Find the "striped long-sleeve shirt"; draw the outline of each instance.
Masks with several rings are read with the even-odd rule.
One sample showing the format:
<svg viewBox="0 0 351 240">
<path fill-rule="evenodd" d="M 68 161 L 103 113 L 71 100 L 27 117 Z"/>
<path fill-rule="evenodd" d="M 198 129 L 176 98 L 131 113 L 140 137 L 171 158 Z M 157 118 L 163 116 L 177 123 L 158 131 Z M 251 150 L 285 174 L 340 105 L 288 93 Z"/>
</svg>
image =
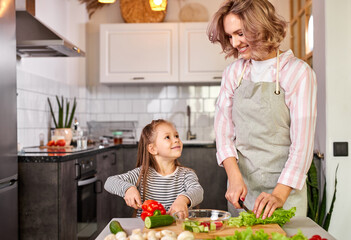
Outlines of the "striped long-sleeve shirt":
<svg viewBox="0 0 351 240">
<path fill-rule="evenodd" d="M 191 203 L 190 208 L 195 206 L 201 203 L 203 199 L 203 189 L 200 184 L 197 176 L 192 169 L 178 166 L 172 174 L 165 176 L 163 176 L 157 172 L 154 168 L 150 167 L 146 185 L 145 200 L 151 199 L 162 203 L 166 210 L 168 210 L 179 195 L 183 195 L 189 198 Z M 131 186 L 135 186 L 140 173 L 140 168 L 136 168 L 126 173 L 109 177 L 105 183 L 104 187 L 108 192 L 124 197 L 126 192 Z M 142 184 L 140 184 L 140 195 L 143 196 L 143 192 L 144 190 Z M 137 215 L 140 215 L 141 211 L 138 211 Z"/>
<path fill-rule="evenodd" d="M 291 145 L 289 149 L 289 156 L 277 182 L 297 189 L 302 189 L 306 179 L 308 170 L 312 161 L 314 142 L 314 137 L 317 113 L 316 98 L 317 90 L 315 74 L 308 64 L 294 56 L 291 50 L 280 54 L 279 84 L 285 90 L 285 102 L 290 111 L 291 122 L 290 131 Z M 216 134 L 217 156 L 218 165 L 222 166 L 222 162 L 229 157 L 239 158 L 235 146 L 235 130 L 232 118 L 232 98 L 238 83 L 238 78 L 243 71 L 244 63 L 244 59 L 239 59 L 234 62 L 225 69 L 222 76 L 222 81 L 219 96 L 216 103 L 216 109 L 214 126 Z M 262 78 L 275 81 L 276 67 L 276 59 L 272 65 Z M 249 63 L 244 74 L 244 79 L 250 78 L 255 75 L 251 73 L 252 65 Z M 258 82 L 261 80 L 252 79 L 252 81 Z"/>
</svg>

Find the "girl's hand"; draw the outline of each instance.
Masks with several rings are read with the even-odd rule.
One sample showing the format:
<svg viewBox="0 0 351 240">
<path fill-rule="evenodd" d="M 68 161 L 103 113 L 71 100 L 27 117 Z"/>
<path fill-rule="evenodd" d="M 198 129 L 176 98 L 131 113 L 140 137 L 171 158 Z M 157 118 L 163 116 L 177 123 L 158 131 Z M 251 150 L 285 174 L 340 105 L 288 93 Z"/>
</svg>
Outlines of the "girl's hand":
<svg viewBox="0 0 351 240">
<path fill-rule="evenodd" d="M 255 204 L 253 210 L 253 211 L 256 215 L 257 219 L 261 214 L 264 208 L 263 216 L 262 214 L 262 219 L 272 216 L 272 215 L 276 208 L 278 208 L 283 207 L 283 206 L 292 190 L 292 188 L 288 186 L 281 184 L 277 184 L 277 185 L 271 194 L 263 192 L 256 198 Z"/>
<path fill-rule="evenodd" d="M 140 194 L 136 187 L 134 186 L 132 186 L 126 191 L 124 199 L 127 205 L 135 209 L 141 208 L 142 204 Z"/>
<path fill-rule="evenodd" d="M 173 203 L 167 213 L 167 214 L 172 215 L 176 212 L 178 212 L 180 211 L 184 213 L 184 218 L 187 217 L 188 217 L 188 204 L 190 204 L 190 200 L 185 196 L 183 195 L 179 195 L 175 201 Z"/>
</svg>

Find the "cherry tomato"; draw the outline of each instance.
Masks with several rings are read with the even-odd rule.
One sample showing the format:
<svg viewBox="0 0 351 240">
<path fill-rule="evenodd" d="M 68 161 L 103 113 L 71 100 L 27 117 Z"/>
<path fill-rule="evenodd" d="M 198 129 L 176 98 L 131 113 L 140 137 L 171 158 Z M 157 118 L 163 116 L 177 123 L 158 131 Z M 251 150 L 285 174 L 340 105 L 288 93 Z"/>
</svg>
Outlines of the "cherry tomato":
<svg viewBox="0 0 351 240">
<path fill-rule="evenodd" d="M 222 228 L 223 224 L 223 223 L 219 221 L 220 222 L 215 222 L 216 226 L 216 228 L 217 230 L 221 228 Z"/>
<path fill-rule="evenodd" d="M 200 225 L 202 225 L 206 227 L 206 226 L 209 227 L 210 227 L 210 222 L 201 222 Z"/>
<path fill-rule="evenodd" d="M 55 142 L 56 141 L 52 140 L 48 142 L 47 145 L 48 146 L 55 146 Z"/>
</svg>

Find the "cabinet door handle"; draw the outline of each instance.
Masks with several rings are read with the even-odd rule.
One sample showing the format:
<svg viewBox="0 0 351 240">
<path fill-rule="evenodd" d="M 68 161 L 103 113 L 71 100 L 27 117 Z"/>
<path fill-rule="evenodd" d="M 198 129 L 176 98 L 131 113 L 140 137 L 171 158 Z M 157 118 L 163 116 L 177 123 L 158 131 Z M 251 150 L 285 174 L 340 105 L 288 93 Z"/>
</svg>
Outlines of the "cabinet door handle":
<svg viewBox="0 0 351 240">
<path fill-rule="evenodd" d="M 114 156 L 111 161 L 111 165 L 116 165 L 117 161 L 116 156 Z"/>
<path fill-rule="evenodd" d="M 133 77 L 132 80 L 144 80 L 146 78 L 142 77 Z"/>
<path fill-rule="evenodd" d="M 75 163 L 76 171 L 76 180 L 80 179 L 81 177 L 81 165 L 79 163 Z"/>
<path fill-rule="evenodd" d="M 214 76 L 213 79 L 216 80 L 223 78 L 220 76 Z"/>
<path fill-rule="evenodd" d="M 102 193 L 102 181 L 101 180 L 97 180 L 95 183 L 94 188 L 95 193 L 98 193 L 96 194 L 101 193 Z M 99 184 L 99 188 L 97 188 L 97 184 Z"/>
</svg>

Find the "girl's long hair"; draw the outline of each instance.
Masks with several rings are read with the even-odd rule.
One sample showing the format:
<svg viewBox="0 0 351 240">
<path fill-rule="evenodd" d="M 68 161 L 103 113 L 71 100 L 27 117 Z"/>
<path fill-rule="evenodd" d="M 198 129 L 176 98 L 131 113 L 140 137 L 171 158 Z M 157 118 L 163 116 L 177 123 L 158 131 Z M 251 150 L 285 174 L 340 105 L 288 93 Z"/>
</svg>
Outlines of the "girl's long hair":
<svg viewBox="0 0 351 240">
<path fill-rule="evenodd" d="M 267 0 L 226 0 L 214 15 L 208 27 L 207 32 L 210 41 L 213 43 L 220 42 L 223 51 L 226 55 L 226 58 L 233 57 L 237 58 L 239 54 L 238 50 L 233 47 L 224 29 L 224 18 L 229 14 L 235 14 L 241 19 L 243 26 L 243 33 L 252 50 L 252 57 L 255 59 L 262 59 L 269 53 L 279 48 L 280 44 L 286 35 L 287 22 L 277 14 L 273 5 Z"/>
<path fill-rule="evenodd" d="M 153 155 L 149 153 L 148 149 L 148 145 L 155 142 L 156 137 L 157 133 L 157 127 L 162 124 L 166 124 L 173 125 L 172 123 L 162 119 L 157 119 L 159 120 L 154 120 L 143 128 L 138 145 L 137 162 L 136 166 L 141 168 L 138 180 L 136 185 L 140 192 L 140 184 L 142 180 L 143 191 L 142 202 L 146 201 L 145 200 L 146 187 L 147 177 L 149 171 L 149 167 L 151 167 L 158 171 L 159 167 Z M 176 166 L 181 166 L 178 160 L 176 160 L 175 163 Z"/>
</svg>

